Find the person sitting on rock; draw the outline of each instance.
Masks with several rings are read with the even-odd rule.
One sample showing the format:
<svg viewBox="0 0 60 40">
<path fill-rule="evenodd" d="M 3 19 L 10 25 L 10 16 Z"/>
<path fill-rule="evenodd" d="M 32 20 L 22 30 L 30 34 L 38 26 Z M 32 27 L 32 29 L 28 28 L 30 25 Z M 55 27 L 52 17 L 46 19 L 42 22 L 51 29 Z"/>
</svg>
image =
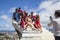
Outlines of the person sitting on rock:
<svg viewBox="0 0 60 40">
<path fill-rule="evenodd" d="M 33 29 L 34 29 L 34 26 L 32 22 L 31 15 L 30 15 L 28 16 L 27 16 L 25 20 L 27 24 L 26 23 L 25 28 L 26 30 L 28 26 Z"/>
</svg>

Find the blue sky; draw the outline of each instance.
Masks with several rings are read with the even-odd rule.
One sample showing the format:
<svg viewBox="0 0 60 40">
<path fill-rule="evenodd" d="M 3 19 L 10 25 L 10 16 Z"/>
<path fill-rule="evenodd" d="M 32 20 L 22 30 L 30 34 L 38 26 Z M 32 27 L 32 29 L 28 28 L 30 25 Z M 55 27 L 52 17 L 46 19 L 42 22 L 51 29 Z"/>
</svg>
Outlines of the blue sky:
<svg viewBox="0 0 60 40">
<path fill-rule="evenodd" d="M 9 12 L 10 10 L 10 9 L 18 7 L 21 7 L 22 10 L 26 10 L 26 11 L 30 9 L 36 9 L 39 5 L 40 3 L 44 1 L 45 0 L 32 0 L 34 1 L 30 0 L 0 0 L 0 6 L 1 4 L 0 9 L 0 15 L 1 15 L 5 14 L 10 16 L 13 15 Z"/>
<path fill-rule="evenodd" d="M 20 7 L 24 10 L 25 10 L 24 7 L 28 7 L 28 9 L 35 8 L 39 7 L 37 6 L 43 1 L 41 0 L 33 0 L 35 1 L 29 0 L 0 0 L 0 6 L 1 4 L 0 9 L 1 10 L 3 10 L 7 15 L 8 13 L 6 12 L 8 12 L 10 8 L 15 7 Z"/>
<path fill-rule="evenodd" d="M 40 16 L 41 21 L 40 19 L 42 26 L 45 26 L 45 28 L 50 20 L 49 19 L 50 14 L 52 17 L 54 12 L 54 11 L 58 9 L 60 9 L 60 1 L 58 0 L 0 0 L 0 30 L 14 30 L 14 28 L 12 26 L 11 22 L 11 18 L 15 8 L 20 7 L 21 7 L 22 10 L 26 10 L 29 14 L 31 11 L 35 11 L 34 12 L 39 14 Z M 48 27 L 47 26 L 47 28 L 48 28 Z"/>
</svg>

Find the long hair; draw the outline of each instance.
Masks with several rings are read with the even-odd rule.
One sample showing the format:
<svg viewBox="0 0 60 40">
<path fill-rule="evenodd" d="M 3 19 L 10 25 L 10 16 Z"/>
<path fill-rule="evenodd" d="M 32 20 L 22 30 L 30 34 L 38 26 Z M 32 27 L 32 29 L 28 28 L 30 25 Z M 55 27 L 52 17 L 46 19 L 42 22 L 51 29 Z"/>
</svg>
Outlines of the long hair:
<svg viewBox="0 0 60 40">
<path fill-rule="evenodd" d="M 36 19 L 39 19 L 39 15 L 36 15 Z"/>
</svg>

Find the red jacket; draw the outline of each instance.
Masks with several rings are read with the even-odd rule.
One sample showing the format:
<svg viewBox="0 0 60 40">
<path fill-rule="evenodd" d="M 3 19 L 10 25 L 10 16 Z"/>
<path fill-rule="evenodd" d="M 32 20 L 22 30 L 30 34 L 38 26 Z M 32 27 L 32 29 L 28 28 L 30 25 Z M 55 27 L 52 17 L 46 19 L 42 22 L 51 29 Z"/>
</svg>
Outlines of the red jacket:
<svg viewBox="0 0 60 40">
<path fill-rule="evenodd" d="M 18 9 L 18 11 L 21 15 L 23 12 L 23 11 Z"/>
<path fill-rule="evenodd" d="M 24 18 L 21 18 L 20 26 L 23 28 L 24 28 L 25 22 L 24 23 Z"/>
<path fill-rule="evenodd" d="M 41 28 L 40 20 L 39 19 L 35 21 L 34 26 L 36 28 Z"/>
</svg>

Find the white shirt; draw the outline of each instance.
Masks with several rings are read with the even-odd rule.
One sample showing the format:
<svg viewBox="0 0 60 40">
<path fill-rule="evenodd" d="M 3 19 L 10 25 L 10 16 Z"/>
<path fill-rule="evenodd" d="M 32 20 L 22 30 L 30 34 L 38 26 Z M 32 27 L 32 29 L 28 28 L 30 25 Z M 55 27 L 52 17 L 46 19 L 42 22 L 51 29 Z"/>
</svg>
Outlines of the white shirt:
<svg viewBox="0 0 60 40">
<path fill-rule="evenodd" d="M 59 18 L 55 19 L 51 22 L 53 26 L 54 31 L 52 32 L 54 32 L 54 36 L 60 36 L 60 16 Z"/>
</svg>

